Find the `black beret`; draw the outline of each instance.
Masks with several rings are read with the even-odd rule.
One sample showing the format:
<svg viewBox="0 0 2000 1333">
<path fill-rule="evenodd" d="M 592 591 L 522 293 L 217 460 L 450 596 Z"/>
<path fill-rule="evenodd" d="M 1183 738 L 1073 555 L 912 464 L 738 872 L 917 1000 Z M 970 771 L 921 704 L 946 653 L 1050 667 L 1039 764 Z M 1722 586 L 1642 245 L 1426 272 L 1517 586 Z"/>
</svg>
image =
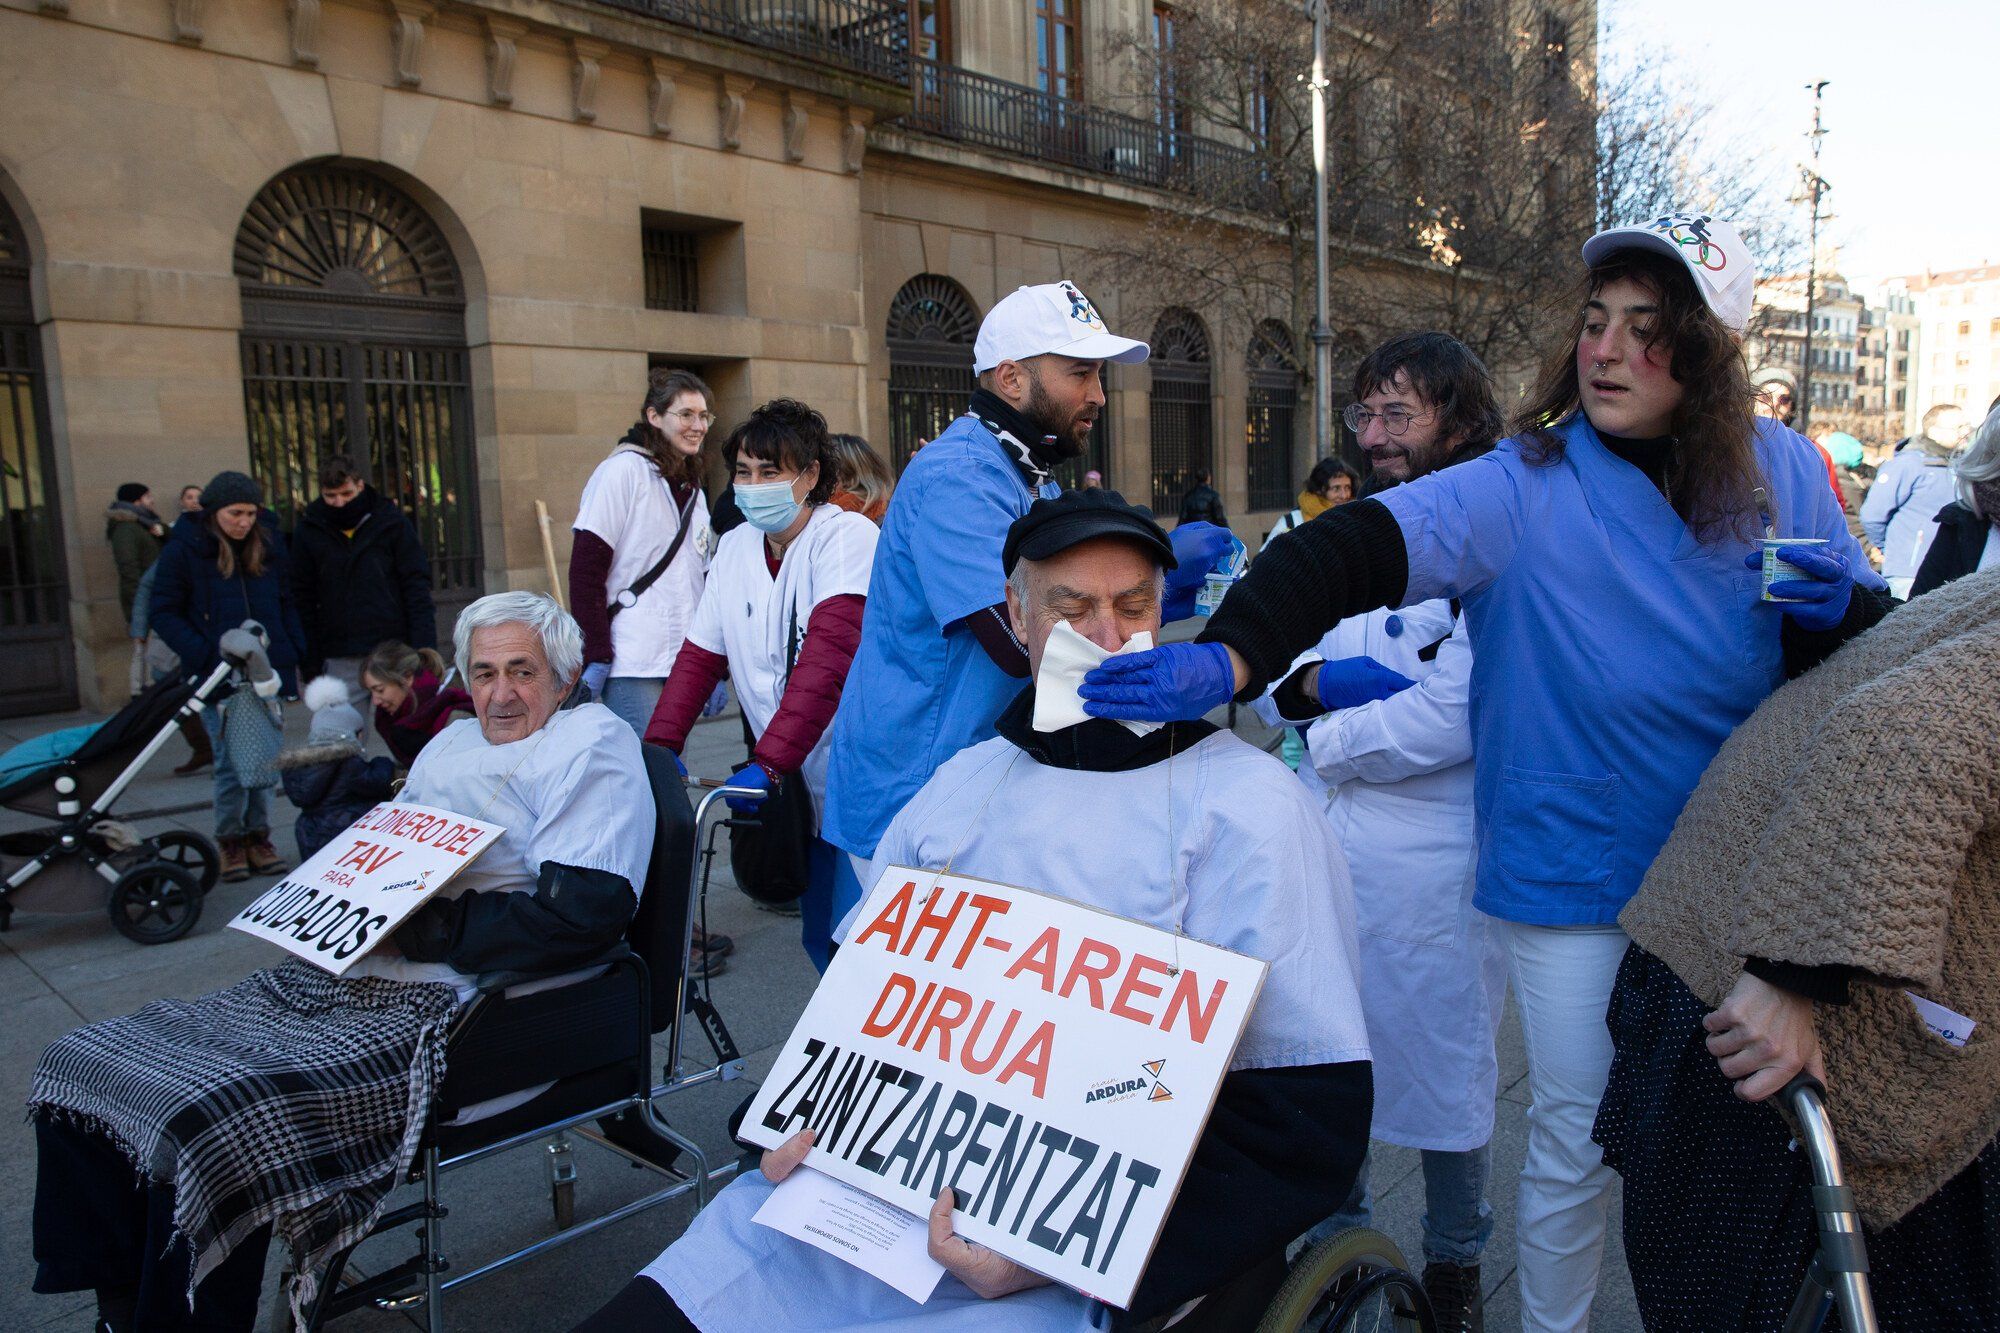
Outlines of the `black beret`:
<svg viewBox="0 0 2000 1333">
<path fill-rule="evenodd" d="M 1069 490 L 1052 499 L 1037 499 L 1026 514 L 1010 525 L 1003 548 L 1003 572 L 1010 575 L 1019 559 L 1041 560 L 1093 538 L 1112 536 L 1129 538 L 1144 546 L 1162 568 L 1172 570 L 1178 565 L 1171 543 L 1149 509 L 1127 503 L 1119 492 L 1103 489 Z"/>
</svg>

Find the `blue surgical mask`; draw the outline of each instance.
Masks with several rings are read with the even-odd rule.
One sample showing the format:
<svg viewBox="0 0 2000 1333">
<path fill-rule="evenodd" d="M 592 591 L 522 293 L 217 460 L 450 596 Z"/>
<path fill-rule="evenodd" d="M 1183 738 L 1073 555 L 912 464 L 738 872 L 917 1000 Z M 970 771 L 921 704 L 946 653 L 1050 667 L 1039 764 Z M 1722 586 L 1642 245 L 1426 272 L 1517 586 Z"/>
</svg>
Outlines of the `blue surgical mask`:
<svg viewBox="0 0 2000 1333">
<path fill-rule="evenodd" d="M 736 502 L 746 521 L 766 534 L 781 534 L 795 521 L 803 505 L 793 494 L 794 479 L 755 484 L 733 483 L 733 490 Z"/>
</svg>

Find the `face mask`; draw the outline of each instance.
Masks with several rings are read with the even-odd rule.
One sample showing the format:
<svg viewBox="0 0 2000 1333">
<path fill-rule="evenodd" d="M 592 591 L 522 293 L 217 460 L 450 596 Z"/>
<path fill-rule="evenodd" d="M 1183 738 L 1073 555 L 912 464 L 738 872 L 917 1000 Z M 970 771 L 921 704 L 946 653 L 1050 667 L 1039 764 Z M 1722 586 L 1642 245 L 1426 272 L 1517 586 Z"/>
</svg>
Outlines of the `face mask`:
<svg viewBox="0 0 2000 1333">
<path fill-rule="evenodd" d="M 1154 646 L 1150 632 L 1135 633 L 1116 653 L 1101 648 L 1064 621 L 1057 621 L 1044 647 L 1036 679 L 1035 709 L 1031 724 L 1035 731 L 1052 732 L 1089 720 L 1078 690 L 1084 676 L 1108 657 L 1148 650 Z M 1159 728 L 1155 723 L 1121 722 L 1136 735 L 1143 736 Z"/>
<path fill-rule="evenodd" d="M 759 484 L 733 483 L 733 491 L 737 504 L 747 522 L 766 534 L 782 533 L 795 521 L 803 505 L 793 494 L 794 480 L 781 480 Z"/>
</svg>

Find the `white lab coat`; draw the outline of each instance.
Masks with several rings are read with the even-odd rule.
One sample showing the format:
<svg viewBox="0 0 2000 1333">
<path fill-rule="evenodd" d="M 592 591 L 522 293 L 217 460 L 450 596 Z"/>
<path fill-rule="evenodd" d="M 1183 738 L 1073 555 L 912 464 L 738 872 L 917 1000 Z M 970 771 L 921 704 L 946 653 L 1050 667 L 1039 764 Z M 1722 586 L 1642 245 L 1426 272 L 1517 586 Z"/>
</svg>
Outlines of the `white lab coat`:
<svg viewBox="0 0 2000 1333">
<path fill-rule="evenodd" d="M 585 485 L 573 529 L 595 534 L 613 551 L 605 593 L 613 601 L 641 578 L 663 557 L 681 528 L 680 512 L 670 488 L 646 452 L 635 445 L 622 444 L 594 470 Z M 611 621 L 612 677 L 664 678 L 668 676 L 702 592 L 715 543 L 706 497 L 697 486 L 687 517 L 689 532 L 666 571 L 629 607 Z"/>
<path fill-rule="evenodd" d="M 1472 654 L 1462 618 L 1455 623 L 1449 600 L 1438 599 L 1393 612 L 1379 610 L 1337 625 L 1300 662 L 1367 656 L 1419 682 L 1396 696 L 1324 716 L 1310 727 L 1299 779 L 1323 798 L 1327 818 L 1350 863 L 1360 940 L 1362 1001 L 1375 1063 L 1374 1138 L 1420 1149 L 1463 1151 L 1483 1145 L 1491 1137 L 1497 1082 L 1494 1036 L 1504 997 L 1505 963 L 1487 918 L 1472 907 L 1476 853 L 1468 699 Z M 1274 707 L 1262 699 L 1257 710 L 1275 724 Z M 1421 654 L 1437 644 L 1432 661 Z"/>
<path fill-rule="evenodd" d="M 778 710 L 790 672 L 814 609 L 830 596 L 867 594 L 879 529 L 862 515 L 828 504 L 815 507 L 807 524 L 788 548 L 775 578 L 768 569 L 763 533 L 745 522 L 723 536 L 686 640 L 727 659 L 731 682 L 753 735 L 760 737 Z M 818 810 L 823 808 L 829 727 L 804 763 L 801 772 Z"/>
</svg>

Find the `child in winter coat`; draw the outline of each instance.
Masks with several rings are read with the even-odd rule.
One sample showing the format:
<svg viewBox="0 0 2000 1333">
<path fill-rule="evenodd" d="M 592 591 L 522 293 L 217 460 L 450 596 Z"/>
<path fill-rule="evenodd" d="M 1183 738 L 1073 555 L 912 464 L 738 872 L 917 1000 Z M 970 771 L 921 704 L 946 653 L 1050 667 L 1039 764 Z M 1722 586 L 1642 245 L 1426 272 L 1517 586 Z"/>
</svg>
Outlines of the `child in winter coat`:
<svg viewBox="0 0 2000 1333">
<path fill-rule="evenodd" d="M 350 702 L 345 682 L 325 674 L 308 683 L 303 696 L 313 718 L 306 745 L 281 752 L 276 762 L 287 796 L 300 813 L 294 829 L 301 861 L 307 860 L 374 805 L 391 797 L 395 763 L 387 757 L 364 758 L 360 735 L 364 721 Z"/>
</svg>

